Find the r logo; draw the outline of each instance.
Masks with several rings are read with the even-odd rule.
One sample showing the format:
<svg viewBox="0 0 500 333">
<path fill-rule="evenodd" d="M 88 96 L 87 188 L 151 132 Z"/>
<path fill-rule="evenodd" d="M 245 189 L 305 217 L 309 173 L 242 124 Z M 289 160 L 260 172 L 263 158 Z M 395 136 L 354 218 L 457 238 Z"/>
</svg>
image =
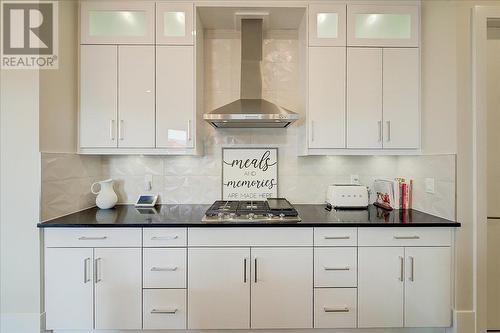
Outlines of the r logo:
<svg viewBox="0 0 500 333">
<path fill-rule="evenodd" d="M 3 10 L 3 55 L 49 55 L 53 53 L 53 35 L 54 30 L 53 19 L 53 3 L 4 3 Z"/>
</svg>

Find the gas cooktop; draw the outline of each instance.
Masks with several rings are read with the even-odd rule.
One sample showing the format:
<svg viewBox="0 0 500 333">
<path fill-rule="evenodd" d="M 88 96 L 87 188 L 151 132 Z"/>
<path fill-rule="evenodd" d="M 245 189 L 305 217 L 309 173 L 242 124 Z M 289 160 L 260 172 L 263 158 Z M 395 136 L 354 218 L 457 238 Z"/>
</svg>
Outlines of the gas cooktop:
<svg viewBox="0 0 500 333">
<path fill-rule="evenodd" d="M 206 212 L 202 220 L 204 222 L 212 222 L 214 223 L 221 222 L 300 222 L 301 220 L 296 209 L 284 198 L 270 198 L 265 201 L 216 201 Z"/>
</svg>

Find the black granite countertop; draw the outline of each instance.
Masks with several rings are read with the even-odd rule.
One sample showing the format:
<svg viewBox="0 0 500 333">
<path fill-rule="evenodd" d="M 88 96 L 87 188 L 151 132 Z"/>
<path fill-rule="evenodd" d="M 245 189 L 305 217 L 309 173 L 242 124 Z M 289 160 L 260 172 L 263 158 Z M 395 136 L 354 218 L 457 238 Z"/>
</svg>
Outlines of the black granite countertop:
<svg viewBox="0 0 500 333">
<path fill-rule="evenodd" d="M 362 210 L 326 210 L 324 205 L 310 205 L 300 204 L 294 205 L 303 221 L 291 223 L 267 222 L 248 222 L 242 223 L 222 222 L 212 223 L 201 222 L 202 217 L 210 205 L 182 204 L 184 205 L 159 205 L 154 209 L 137 209 L 132 205 L 119 205 L 112 209 L 106 210 L 101 210 L 96 207 L 40 223 L 36 226 L 41 228 L 56 227 L 184 227 L 459 227 L 460 223 L 442 218 L 415 210 L 398 210 L 388 211 L 372 206 Z"/>
</svg>

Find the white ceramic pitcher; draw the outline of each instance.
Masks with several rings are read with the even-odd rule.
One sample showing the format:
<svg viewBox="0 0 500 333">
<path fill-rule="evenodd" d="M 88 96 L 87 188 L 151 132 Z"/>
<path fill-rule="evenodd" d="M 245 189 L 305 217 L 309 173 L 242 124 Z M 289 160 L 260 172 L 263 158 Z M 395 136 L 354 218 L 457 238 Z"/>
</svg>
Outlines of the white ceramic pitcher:
<svg viewBox="0 0 500 333">
<path fill-rule="evenodd" d="M 117 196 L 113 188 L 113 179 L 108 179 L 102 181 L 93 183 L 91 186 L 91 192 L 97 195 L 96 200 L 96 205 L 101 209 L 107 209 L 111 208 L 115 206 L 118 200 Z M 98 183 L 100 186 L 100 191 L 95 191 L 94 188 Z"/>
</svg>

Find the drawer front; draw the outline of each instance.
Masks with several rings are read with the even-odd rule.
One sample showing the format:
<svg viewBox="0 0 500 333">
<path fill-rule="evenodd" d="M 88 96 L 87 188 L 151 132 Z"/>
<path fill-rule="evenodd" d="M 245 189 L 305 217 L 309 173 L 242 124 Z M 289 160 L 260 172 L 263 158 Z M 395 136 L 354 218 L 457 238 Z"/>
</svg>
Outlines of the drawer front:
<svg viewBox="0 0 500 333">
<path fill-rule="evenodd" d="M 145 289 L 143 292 L 143 329 L 186 329 L 186 289 Z"/>
<path fill-rule="evenodd" d="M 314 290 L 315 315 L 314 316 L 314 328 L 356 328 L 357 306 L 357 288 L 322 288 Z"/>
<path fill-rule="evenodd" d="M 143 248 L 143 288 L 186 288 L 186 248 Z"/>
<path fill-rule="evenodd" d="M 358 233 L 358 240 L 359 246 L 451 246 L 452 240 L 451 230 L 448 228 L 422 228 L 401 227 L 397 228 L 359 228 Z"/>
<path fill-rule="evenodd" d="M 144 247 L 183 247 L 187 245 L 187 232 L 186 228 L 143 228 L 143 241 Z"/>
<path fill-rule="evenodd" d="M 142 247 L 142 230 L 139 228 L 72 228 L 62 229 L 48 229 L 44 230 L 45 247 Z"/>
<path fill-rule="evenodd" d="M 313 232 L 312 228 L 278 228 L 267 227 L 263 228 L 191 228 L 188 230 L 189 246 L 266 246 L 270 247 L 275 246 L 312 246 L 313 242 Z"/>
<path fill-rule="evenodd" d="M 314 246 L 357 246 L 357 228 L 327 228 L 314 228 Z"/>
<path fill-rule="evenodd" d="M 337 248 L 316 248 L 314 251 L 314 287 L 357 287 L 357 248 L 353 247 L 339 247 Z"/>
</svg>

